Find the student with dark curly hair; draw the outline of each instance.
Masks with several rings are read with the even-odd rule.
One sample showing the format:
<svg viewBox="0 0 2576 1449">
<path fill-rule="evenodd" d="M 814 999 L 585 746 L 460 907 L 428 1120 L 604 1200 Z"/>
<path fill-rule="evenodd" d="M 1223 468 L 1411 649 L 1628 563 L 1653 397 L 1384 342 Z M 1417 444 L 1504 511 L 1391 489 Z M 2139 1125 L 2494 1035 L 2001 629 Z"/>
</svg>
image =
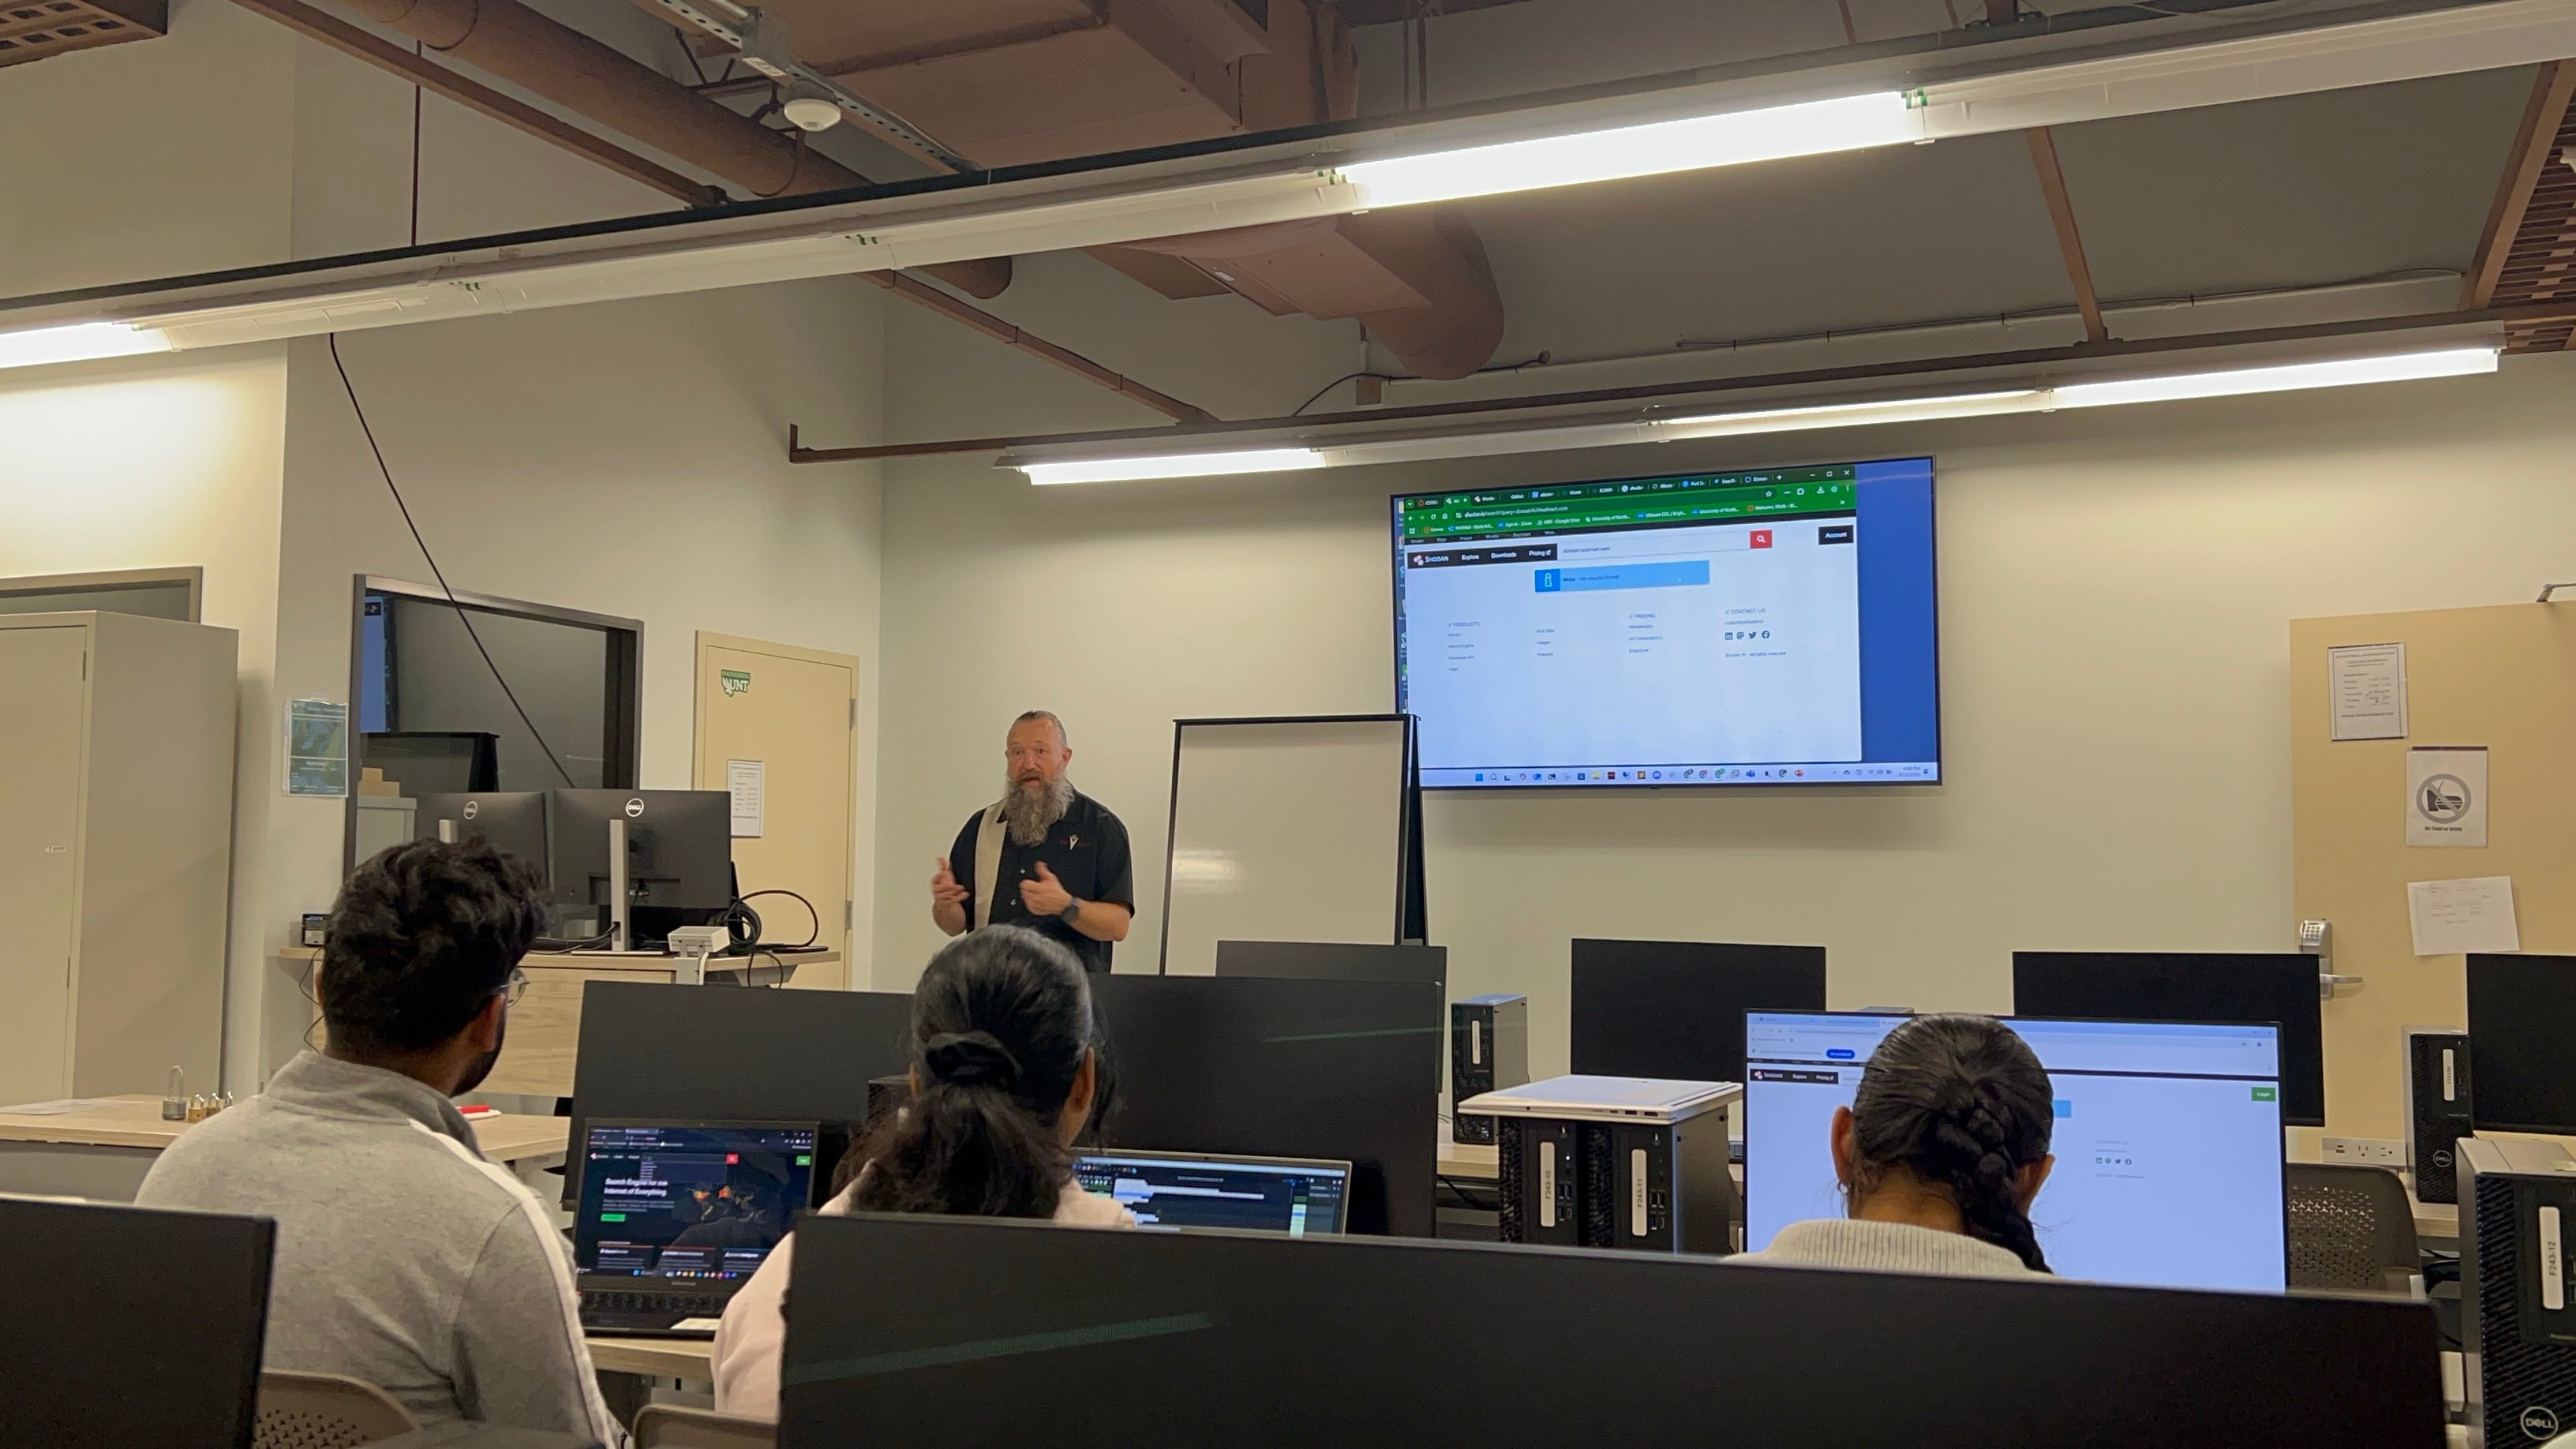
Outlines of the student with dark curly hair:
<svg viewBox="0 0 2576 1449">
<path fill-rule="evenodd" d="M 1087 1193 L 1073 1181 L 1074 1145 L 1098 1104 L 1102 1071 L 1088 977 L 1070 949 L 1029 929 L 988 926 L 957 938 L 934 955 L 916 989 L 912 1022 L 911 1100 L 844 1159 L 848 1184 L 821 1212 L 873 1211 L 1029 1218 L 1083 1226 L 1134 1226 L 1133 1216 L 1112 1200 Z M 792 1273 L 792 1237 L 777 1248 L 728 1306 L 713 1348 L 717 1406 L 723 1412 L 776 1419 L 785 1301 Z"/>
<path fill-rule="evenodd" d="M 264 1366 L 272 1369 L 347 1375 L 382 1387 L 426 1427 L 465 1419 L 619 1444 L 624 1436 L 600 1398 L 579 1324 L 569 1255 L 545 1208 L 512 1174 L 482 1158 L 472 1130 L 450 1100 L 479 1086 L 500 1054 L 510 1006 L 526 983 L 518 965 L 547 922 L 543 893 L 532 867 L 481 842 L 414 841 L 373 856 L 348 879 L 331 915 L 316 982 L 328 1046 L 296 1056 L 254 1098 L 191 1129 L 160 1156 L 140 1189 L 139 1204 L 271 1217 L 278 1223 Z"/>
<path fill-rule="evenodd" d="M 1998 1019 L 1964 1015 L 1933 1015 L 1909 1020 L 1885 1036 L 1868 1062 L 1851 1107 L 1837 1109 L 1830 1130 L 1833 1161 L 1847 1201 L 1847 1218 L 1790 1223 L 1765 1250 L 1734 1260 L 1961 1276 L 2014 1276 L 2049 1272 L 2029 1213 L 2052 1168 L 2053 1094 L 2045 1071 L 2027 1044 Z"/>
</svg>

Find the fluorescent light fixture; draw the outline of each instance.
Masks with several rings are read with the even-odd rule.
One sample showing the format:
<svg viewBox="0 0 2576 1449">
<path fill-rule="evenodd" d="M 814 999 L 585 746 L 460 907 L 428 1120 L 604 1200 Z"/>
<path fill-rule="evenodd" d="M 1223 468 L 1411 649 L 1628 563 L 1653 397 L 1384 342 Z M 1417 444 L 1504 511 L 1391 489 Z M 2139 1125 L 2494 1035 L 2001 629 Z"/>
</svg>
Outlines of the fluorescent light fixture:
<svg viewBox="0 0 2576 1449">
<path fill-rule="evenodd" d="M 1882 92 L 1379 160 L 1351 162 L 1338 168 L 1367 207 L 1397 206 L 1661 174 L 1911 142 L 1925 138 L 1921 118 L 1901 92 Z"/>
<path fill-rule="evenodd" d="M 0 332 L 0 369 L 92 360 L 172 351 L 172 341 L 162 332 L 109 322 L 89 322 L 11 332 Z"/>
<path fill-rule="evenodd" d="M 2327 361 L 2095 383 L 2065 384 L 2054 389 L 2054 407 L 2074 408 L 2247 395 L 2284 391 L 2494 373 L 2498 366 L 2498 349 L 2491 346 L 2389 354 Z"/>
<path fill-rule="evenodd" d="M 1007 464 L 1024 472 L 1033 485 L 1053 485 L 1228 475 L 1317 469 L 1327 466 L 1324 456 L 1311 448 L 1279 448 L 1235 452 L 1156 455 L 1060 461 L 1026 461 Z"/>
<path fill-rule="evenodd" d="M 2046 410 L 2050 405 L 2050 393 L 2044 389 L 2019 389 L 1940 397 L 1899 399 L 1705 415 L 1655 421 L 1656 437 L 1677 440 L 1964 417 Z"/>
</svg>

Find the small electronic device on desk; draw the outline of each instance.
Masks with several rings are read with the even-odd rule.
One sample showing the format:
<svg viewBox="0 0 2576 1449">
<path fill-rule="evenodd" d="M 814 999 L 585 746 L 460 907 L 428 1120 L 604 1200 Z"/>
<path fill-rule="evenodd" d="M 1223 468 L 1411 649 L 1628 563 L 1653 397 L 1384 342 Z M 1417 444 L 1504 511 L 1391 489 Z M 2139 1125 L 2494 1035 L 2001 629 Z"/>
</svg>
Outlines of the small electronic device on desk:
<svg viewBox="0 0 2576 1449">
<path fill-rule="evenodd" d="M 1574 1075 L 1479 1095 L 1457 1105 L 1460 1113 L 1485 1115 L 1496 1120 L 1501 1241 L 1719 1255 L 1733 1250 L 1737 1195 L 1729 1168 L 1724 1106 L 1744 1095 L 1741 1084 Z"/>
<path fill-rule="evenodd" d="M 727 1303 L 789 1231 L 797 1214 L 811 1206 L 821 1124 L 814 1122 L 659 1122 L 595 1118 L 586 1124 L 580 1196 L 575 1221 L 575 1258 L 585 1331 L 642 1336 L 712 1336 Z"/>
</svg>

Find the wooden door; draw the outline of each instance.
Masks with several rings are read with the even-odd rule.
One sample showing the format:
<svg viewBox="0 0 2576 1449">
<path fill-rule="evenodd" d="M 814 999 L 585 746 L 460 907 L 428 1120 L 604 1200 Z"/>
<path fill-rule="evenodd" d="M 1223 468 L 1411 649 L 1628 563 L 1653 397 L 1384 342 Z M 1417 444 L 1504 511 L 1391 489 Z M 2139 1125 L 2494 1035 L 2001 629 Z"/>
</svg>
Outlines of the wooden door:
<svg viewBox="0 0 2576 1449">
<path fill-rule="evenodd" d="M 9 701 L 0 730 L 0 916 L 13 934 L 12 948 L 0 957 L 0 1104 L 61 1097 L 70 1090 L 71 962 L 74 944 L 86 684 L 87 629 L 75 627 L 0 629 L 0 697 Z"/>
<path fill-rule="evenodd" d="M 2409 881 L 2511 876 L 2523 952 L 2576 953 L 2576 753 L 2567 748 L 2571 720 L 2576 720 L 2576 602 L 2501 606 L 2293 621 L 2291 628 L 2295 902 L 2299 918 L 2331 921 L 2335 971 L 2365 978 L 2362 987 L 2323 1004 L 2329 1132 L 2337 1136 L 2403 1139 L 2403 1026 L 2466 1027 L 2464 957 L 2414 955 L 2406 889 Z M 2489 843 L 2484 849 L 2409 846 L 2404 830 L 2409 746 L 2482 746 L 2489 750 Z M 2407 739 L 2332 741 L 2326 651 L 2333 646 L 2405 643 Z"/>
<path fill-rule="evenodd" d="M 853 656 L 700 632 L 697 641 L 695 788 L 730 789 L 737 762 L 757 766 L 761 804 L 758 836 L 736 835 L 733 853 L 743 893 L 792 889 L 814 905 L 816 940 L 840 952 L 841 965 L 800 967 L 792 984 L 807 989 L 844 989 L 867 978 L 850 963 L 850 934 L 855 838 L 855 742 L 859 661 Z M 749 903 L 762 915 L 765 939 L 785 945 L 804 940 L 810 925 L 803 908 L 787 896 L 758 896 Z"/>
</svg>

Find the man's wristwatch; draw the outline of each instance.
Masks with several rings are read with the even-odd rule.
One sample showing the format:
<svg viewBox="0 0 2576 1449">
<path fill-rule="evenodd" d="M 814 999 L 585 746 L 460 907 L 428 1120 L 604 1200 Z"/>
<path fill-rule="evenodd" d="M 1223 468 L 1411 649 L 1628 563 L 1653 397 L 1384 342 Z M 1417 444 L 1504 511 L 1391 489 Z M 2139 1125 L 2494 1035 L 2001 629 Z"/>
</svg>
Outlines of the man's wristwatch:
<svg viewBox="0 0 2576 1449">
<path fill-rule="evenodd" d="M 1068 926 L 1076 925 L 1084 902 L 1074 898 L 1058 915 L 1058 919 Z"/>
</svg>

